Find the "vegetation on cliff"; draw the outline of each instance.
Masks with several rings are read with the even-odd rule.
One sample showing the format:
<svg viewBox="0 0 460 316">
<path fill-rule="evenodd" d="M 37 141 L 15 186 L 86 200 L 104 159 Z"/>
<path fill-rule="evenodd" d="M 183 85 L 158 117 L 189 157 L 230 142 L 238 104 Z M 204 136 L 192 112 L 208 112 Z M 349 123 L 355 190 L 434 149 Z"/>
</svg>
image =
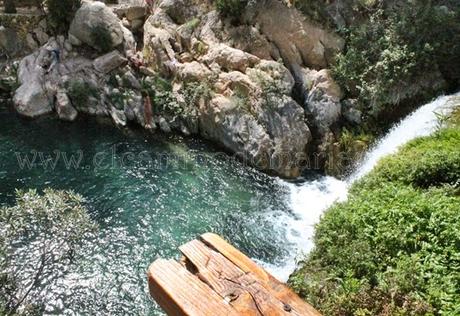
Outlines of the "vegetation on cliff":
<svg viewBox="0 0 460 316">
<path fill-rule="evenodd" d="M 460 312 L 460 250 L 460 186 L 460 113 L 458 109 L 449 121 L 449 126 L 442 128 L 432 136 L 414 140 L 405 146 L 396 154 L 382 160 L 372 173 L 353 185 L 347 202 L 337 204 L 327 211 L 316 229 L 315 240 L 316 247 L 290 278 L 290 284 L 299 293 L 327 315 L 454 315 Z"/>
<path fill-rule="evenodd" d="M 346 50 L 337 56 L 333 69 L 334 77 L 351 98 L 357 98 L 366 113 L 375 116 L 406 100 L 415 99 L 418 104 L 418 100 L 429 98 L 449 85 L 458 86 L 460 63 L 458 57 L 460 53 L 460 4 L 447 1 L 416 1 L 400 4 L 395 1 L 367 1 L 367 6 L 356 11 L 356 21 L 338 30 L 346 39 Z"/>
<path fill-rule="evenodd" d="M 50 27 L 57 33 L 61 33 L 63 34 L 67 32 L 76 12 L 81 6 L 81 0 L 46 0 L 45 2 L 48 9 L 48 22 Z"/>
</svg>

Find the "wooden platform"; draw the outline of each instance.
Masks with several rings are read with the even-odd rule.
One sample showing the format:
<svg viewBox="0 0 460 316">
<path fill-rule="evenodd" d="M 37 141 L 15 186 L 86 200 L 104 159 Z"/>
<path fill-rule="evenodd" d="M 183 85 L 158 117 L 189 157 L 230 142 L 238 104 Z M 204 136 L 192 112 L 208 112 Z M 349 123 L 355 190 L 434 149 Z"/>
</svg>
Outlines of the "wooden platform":
<svg viewBox="0 0 460 316">
<path fill-rule="evenodd" d="M 218 316 L 229 315 L 266 316 L 285 315 L 306 316 L 321 315 L 314 308 L 301 299 L 285 285 L 276 279 L 242 253 L 215 234 L 208 233 L 201 236 L 198 240 L 194 240 L 180 247 L 180 250 L 184 256 L 180 263 L 173 260 L 158 259 L 148 269 L 148 280 L 151 295 L 169 316 Z"/>
</svg>

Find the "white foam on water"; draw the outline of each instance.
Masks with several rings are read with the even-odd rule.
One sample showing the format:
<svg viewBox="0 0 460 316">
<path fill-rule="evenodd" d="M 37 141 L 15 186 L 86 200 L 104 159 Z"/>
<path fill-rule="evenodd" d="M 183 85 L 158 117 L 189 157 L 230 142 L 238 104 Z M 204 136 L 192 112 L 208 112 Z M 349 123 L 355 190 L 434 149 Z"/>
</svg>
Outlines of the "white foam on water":
<svg viewBox="0 0 460 316">
<path fill-rule="evenodd" d="M 437 113 L 447 114 L 451 106 L 450 100 L 460 97 L 460 93 L 449 96 L 443 96 L 419 108 L 396 125 L 383 137 L 377 143 L 365 156 L 362 162 L 358 164 L 353 174 L 345 180 L 340 180 L 327 176 L 298 185 L 292 183 L 284 182 L 290 191 L 289 199 L 294 215 L 289 218 L 287 238 L 289 242 L 295 245 L 293 254 L 284 261 L 283 265 L 277 265 L 263 264 L 266 269 L 281 281 L 286 281 L 295 268 L 297 260 L 303 257 L 313 249 L 313 241 L 314 229 L 324 211 L 337 201 L 343 201 L 347 200 L 348 189 L 351 184 L 371 171 L 381 158 L 396 151 L 400 146 L 417 137 L 426 136 L 434 132 L 438 124 Z"/>
</svg>

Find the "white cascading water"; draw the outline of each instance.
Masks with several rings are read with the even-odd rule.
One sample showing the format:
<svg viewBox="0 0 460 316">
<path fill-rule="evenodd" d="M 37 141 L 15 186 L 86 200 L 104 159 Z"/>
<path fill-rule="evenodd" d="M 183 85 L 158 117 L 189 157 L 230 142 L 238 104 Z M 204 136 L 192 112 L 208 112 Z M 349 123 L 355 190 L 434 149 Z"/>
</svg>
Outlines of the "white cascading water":
<svg viewBox="0 0 460 316">
<path fill-rule="evenodd" d="M 347 200 L 348 189 L 351 184 L 372 170 L 379 160 L 386 155 L 396 152 L 400 146 L 417 137 L 430 135 L 436 128 L 439 122 L 436 113 L 447 114 L 452 107 L 452 100 L 460 97 L 460 93 L 448 96 L 443 96 L 421 107 L 393 127 L 365 156 L 362 162 L 358 164 L 353 174 L 345 180 L 340 180 L 327 176 L 301 184 L 285 183 L 290 189 L 290 203 L 295 216 L 290 218 L 286 226 L 290 228 L 287 233 L 289 241 L 295 245 L 296 250 L 282 266 L 266 265 L 267 270 L 280 280 L 286 281 L 296 266 L 296 260 L 311 251 L 314 245 L 312 240 L 315 224 L 318 223 L 323 212 L 336 202 Z"/>
</svg>

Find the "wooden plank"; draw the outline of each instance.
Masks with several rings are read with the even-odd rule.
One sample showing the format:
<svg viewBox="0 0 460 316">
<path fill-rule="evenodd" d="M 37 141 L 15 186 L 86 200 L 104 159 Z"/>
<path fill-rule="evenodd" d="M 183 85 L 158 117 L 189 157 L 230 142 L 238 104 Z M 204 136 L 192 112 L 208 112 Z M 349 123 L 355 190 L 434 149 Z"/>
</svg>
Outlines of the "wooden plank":
<svg viewBox="0 0 460 316">
<path fill-rule="evenodd" d="M 269 288 L 273 290 L 274 296 L 286 305 L 286 310 L 290 307 L 298 312 L 302 315 L 309 316 L 321 316 L 321 314 L 309 304 L 304 301 L 299 297 L 289 288 L 284 284 L 276 279 L 253 261 L 219 236 L 212 233 L 206 233 L 201 236 L 201 240 L 207 245 L 215 249 L 242 270 L 247 273 L 251 272 Z"/>
<path fill-rule="evenodd" d="M 148 274 L 149 287 L 151 296 L 153 297 L 169 316 L 190 316 L 217 315 L 236 316 L 240 314 L 218 295 L 195 276 L 184 268 L 181 264 L 173 260 L 158 259 L 149 267 Z"/>
<path fill-rule="evenodd" d="M 241 315 L 256 316 L 260 315 L 267 316 L 303 316 L 296 309 L 289 305 L 287 305 L 276 297 L 271 289 L 262 281 L 258 279 L 258 276 L 250 271 L 246 272 L 242 270 L 220 253 L 208 247 L 202 241 L 194 240 L 180 247 L 181 251 L 192 264 L 197 268 L 199 277 L 215 291 L 224 298 L 230 301 L 230 303 Z"/>
<path fill-rule="evenodd" d="M 257 275 L 258 279 L 264 282 L 269 282 L 269 278 L 268 273 L 245 255 L 237 249 L 228 243 L 218 235 L 211 233 L 204 233 L 200 238 L 204 243 L 220 252 L 224 256 L 242 270 L 247 273 L 251 272 L 256 275 Z"/>
</svg>

